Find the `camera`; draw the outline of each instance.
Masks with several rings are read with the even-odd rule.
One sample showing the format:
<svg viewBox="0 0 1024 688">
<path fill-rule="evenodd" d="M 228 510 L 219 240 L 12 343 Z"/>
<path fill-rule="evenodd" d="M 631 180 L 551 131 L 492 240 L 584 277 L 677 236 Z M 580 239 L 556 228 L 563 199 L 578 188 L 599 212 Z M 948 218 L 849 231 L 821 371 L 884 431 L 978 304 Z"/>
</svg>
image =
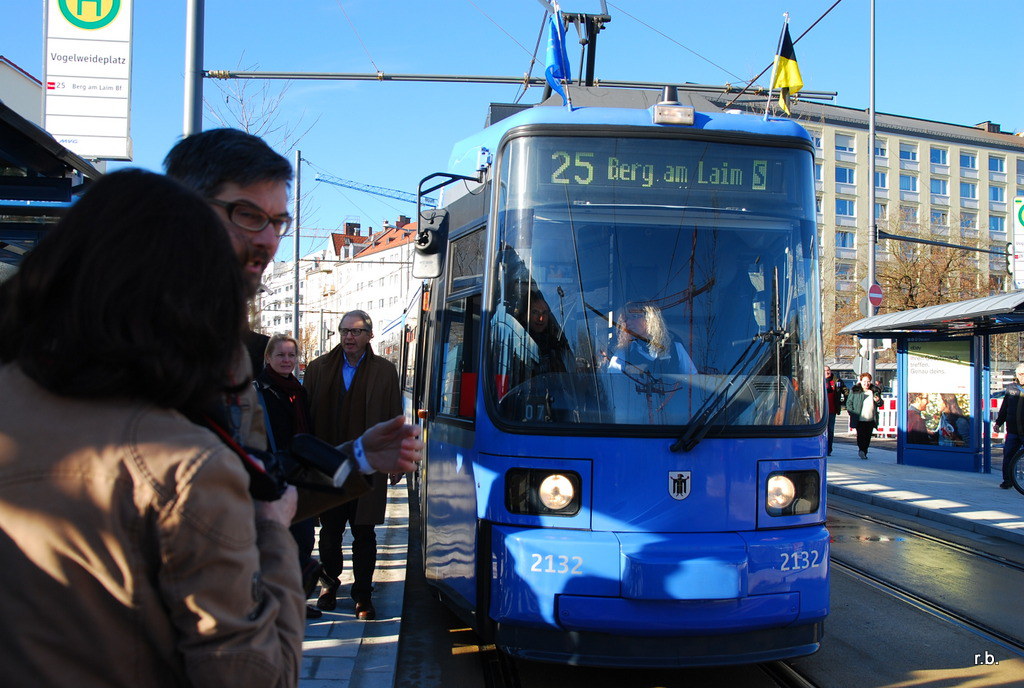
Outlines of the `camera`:
<svg viewBox="0 0 1024 688">
<path fill-rule="evenodd" d="M 246 449 L 245 465 L 250 477 L 250 493 L 255 500 L 272 501 L 280 498 L 289 484 L 317 491 L 339 493 L 352 471 L 356 469 L 355 460 L 335 447 L 309 434 L 301 433 L 294 436 L 288 450 L 272 452 Z"/>
</svg>

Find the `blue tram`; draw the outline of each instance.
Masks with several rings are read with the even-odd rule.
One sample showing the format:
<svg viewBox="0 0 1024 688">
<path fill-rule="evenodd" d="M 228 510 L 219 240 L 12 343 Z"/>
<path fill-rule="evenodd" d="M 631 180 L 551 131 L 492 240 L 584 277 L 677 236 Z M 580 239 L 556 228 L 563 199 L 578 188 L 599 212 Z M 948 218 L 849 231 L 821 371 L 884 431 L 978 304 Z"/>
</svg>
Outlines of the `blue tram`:
<svg viewBox="0 0 1024 688">
<path fill-rule="evenodd" d="M 818 649 L 829 602 L 828 534 L 825 525 L 823 369 L 812 141 L 794 121 L 722 112 L 699 112 L 667 95 L 579 88 L 573 90 L 574 109 L 544 104 L 492 116 L 490 126 L 455 146 L 448 170 L 423 179 L 421 195 L 444 187 L 440 208 L 421 211 L 414 276 L 430 279 L 415 326 L 406 331 L 418 376 L 407 384 L 413 406 L 423 420 L 427 450 L 420 480 L 424 567 L 428 581 L 474 628 L 511 655 L 537 660 L 603 666 L 680 666 L 757 662 L 809 654 Z"/>
</svg>

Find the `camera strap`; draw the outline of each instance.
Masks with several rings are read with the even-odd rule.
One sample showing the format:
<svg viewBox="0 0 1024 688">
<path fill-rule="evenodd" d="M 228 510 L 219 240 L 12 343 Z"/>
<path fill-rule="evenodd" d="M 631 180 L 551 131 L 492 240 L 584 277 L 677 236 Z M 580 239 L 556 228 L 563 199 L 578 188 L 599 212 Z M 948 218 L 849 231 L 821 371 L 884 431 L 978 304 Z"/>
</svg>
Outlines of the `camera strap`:
<svg viewBox="0 0 1024 688">
<path fill-rule="evenodd" d="M 278 499 L 287 487 L 286 483 L 283 478 L 268 471 L 263 462 L 259 461 L 248 451 L 235 441 L 233 437 L 207 414 L 203 414 L 198 418 L 201 424 L 215 433 L 228 448 L 241 459 L 244 467 L 250 478 L 250 494 L 256 499 L 264 501 L 272 501 Z"/>
</svg>

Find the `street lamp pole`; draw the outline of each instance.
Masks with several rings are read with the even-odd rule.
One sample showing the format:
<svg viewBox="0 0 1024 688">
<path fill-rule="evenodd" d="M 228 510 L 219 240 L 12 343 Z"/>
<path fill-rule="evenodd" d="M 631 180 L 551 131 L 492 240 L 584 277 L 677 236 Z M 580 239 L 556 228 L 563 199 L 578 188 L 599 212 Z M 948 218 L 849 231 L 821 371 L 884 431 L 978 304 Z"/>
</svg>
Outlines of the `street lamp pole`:
<svg viewBox="0 0 1024 688">
<path fill-rule="evenodd" d="M 300 206 L 301 184 L 301 153 L 297 148 L 294 153 L 294 171 L 293 214 L 294 267 L 293 328 L 293 335 L 297 341 L 301 341 L 300 318 Z"/>
<path fill-rule="evenodd" d="M 187 136 L 200 132 L 202 127 L 203 87 L 204 31 L 204 0 L 187 0 L 184 99 L 184 114 L 183 135 Z"/>
<path fill-rule="evenodd" d="M 871 0 L 870 6 L 869 106 L 868 165 L 868 210 L 869 228 L 867 264 L 867 276 L 865 290 L 868 294 L 866 298 L 866 314 L 869 318 L 875 314 L 875 307 L 871 301 L 870 290 L 876 281 L 876 250 L 878 237 L 877 222 L 875 215 L 875 157 L 876 137 L 875 124 L 876 120 L 875 99 L 875 0 Z M 875 376 L 875 362 L 874 341 L 870 339 L 867 354 L 867 371 Z"/>
</svg>

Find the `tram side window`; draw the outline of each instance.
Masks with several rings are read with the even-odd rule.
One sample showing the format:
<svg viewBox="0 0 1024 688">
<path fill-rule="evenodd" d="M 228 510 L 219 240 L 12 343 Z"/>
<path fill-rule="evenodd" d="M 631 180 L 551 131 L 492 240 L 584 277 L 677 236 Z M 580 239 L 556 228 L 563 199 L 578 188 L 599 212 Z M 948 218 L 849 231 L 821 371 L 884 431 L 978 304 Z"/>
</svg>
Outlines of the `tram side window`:
<svg viewBox="0 0 1024 688">
<path fill-rule="evenodd" d="M 446 309 L 446 328 L 441 357 L 441 388 L 439 414 L 472 420 L 475 416 L 478 364 L 476 359 L 477 341 L 480 329 L 480 308 L 481 298 L 479 294 L 449 302 Z"/>
</svg>

